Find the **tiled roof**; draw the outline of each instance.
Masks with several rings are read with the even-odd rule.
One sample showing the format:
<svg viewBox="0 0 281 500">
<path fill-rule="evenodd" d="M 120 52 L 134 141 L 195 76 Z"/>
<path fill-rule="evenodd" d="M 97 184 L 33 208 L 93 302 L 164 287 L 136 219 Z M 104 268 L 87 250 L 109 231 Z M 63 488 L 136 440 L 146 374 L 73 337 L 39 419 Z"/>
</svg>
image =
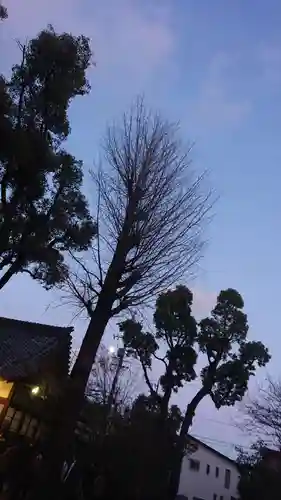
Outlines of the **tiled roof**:
<svg viewBox="0 0 281 500">
<path fill-rule="evenodd" d="M 19 379 L 25 378 L 33 374 L 37 373 L 43 360 L 57 350 L 61 350 L 65 352 L 66 366 L 66 370 L 70 352 L 72 327 L 60 327 L 28 322 L 0 317 L 0 377 L 13 381 Z"/>
</svg>

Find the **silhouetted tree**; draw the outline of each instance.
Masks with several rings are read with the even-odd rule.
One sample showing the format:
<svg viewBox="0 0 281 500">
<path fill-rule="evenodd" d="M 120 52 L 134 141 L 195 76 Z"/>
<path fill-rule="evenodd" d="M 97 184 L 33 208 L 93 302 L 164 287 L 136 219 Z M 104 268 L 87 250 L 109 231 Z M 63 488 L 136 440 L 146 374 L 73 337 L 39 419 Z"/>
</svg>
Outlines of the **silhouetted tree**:
<svg viewBox="0 0 281 500">
<path fill-rule="evenodd" d="M 142 366 L 145 379 L 151 395 L 159 405 L 161 415 L 164 421 L 168 413 L 169 403 L 172 393 L 177 391 L 187 382 L 193 380 L 196 376 L 194 368 L 197 358 L 197 354 L 194 347 L 197 337 L 197 325 L 191 311 L 193 296 L 189 289 L 183 286 L 179 286 L 174 290 L 169 290 L 158 297 L 154 314 L 154 323 L 155 329 L 154 333 L 144 331 L 141 323 L 131 319 L 121 322 L 119 326 L 127 352 L 138 358 Z M 151 382 L 149 375 L 153 360 L 162 361 L 164 372 L 156 385 Z"/>
<path fill-rule="evenodd" d="M 235 289 L 228 289 L 220 292 L 217 299 L 217 303 L 210 316 L 200 321 L 197 341 L 200 352 L 206 355 L 208 362 L 201 372 L 202 387 L 187 406 L 180 432 L 178 461 L 174 467 L 170 483 L 170 498 L 174 499 L 177 493 L 181 469 L 182 454 L 185 438 L 191 425 L 198 405 L 205 396 L 209 395 L 217 408 L 234 405 L 237 401 L 241 401 L 248 387 L 249 378 L 254 375 L 257 367 L 265 366 L 270 359 L 268 349 L 259 341 L 251 341 L 247 340 L 248 328 L 247 315 L 243 312 L 244 302 L 240 294 Z"/>
<path fill-rule="evenodd" d="M 264 442 L 265 441 L 259 440 L 251 446 L 251 449 L 247 452 L 240 448 L 238 448 L 238 454 L 237 461 L 240 471 L 240 479 L 238 485 L 238 489 L 241 500 L 280 500 L 281 483 L 281 479 L 280 475 L 281 471 L 281 451 L 269 449 Z"/>
<path fill-rule="evenodd" d="M 97 436 L 99 427 L 96 422 L 92 428 L 94 437 L 90 446 L 92 446 L 91 455 L 96 473 L 103 485 L 103 498 L 122 498 L 127 499 L 136 498 L 143 500 L 148 498 L 165 499 L 167 490 L 169 474 L 173 463 L 173 454 L 176 446 L 177 434 L 181 421 L 181 413 L 175 405 L 170 408 L 166 420 L 166 424 L 161 433 L 155 433 L 155 429 L 159 416 L 159 408 L 150 396 L 140 395 L 129 409 L 123 414 L 115 414 L 110 427 L 102 440 Z M 93 407 L 93 411 L 97 411 L 98 407 Z"/>
<path fill-rule="evenodd" d="M 173 406 L 169 409 L 166 421 L 166 425 L 161 432 L 155 433 L 155 429 L 159 418 L 160 408 L 152 397 L 140 394 L 131 406 L 123 409 L 119 407 L 110 417 L 110 426 L 106 426 L 106 432 L 103 424 L 104 412 L 107 408 L 107 402 L 98 402 L 91 398 L 85 403 L 79 422 L 76 446 L 76 474 L 73 475 L 70 490 L 77 491 L 82 485 L 83 497 L 87 500 L 94 497 L 99 489 L 99 498 L 108 499 L 118 498 L 127 499 L 137 498 L 141 500 L 151 498 L 164 500 L 166 496 L 169 474 L 171 470 L 178 432 L 182 417 L 179 408 Z M 192 453 L 194 446 L 187 442 L 186 451 Z"/>
<path fill-rule="evenodd" d="M 247 317 L 243 310 L 244 305 L 243 299 L 237 291 L 230 289 L 221 292 L 218 297 L 216 307 L 211 311 L 211 316 L 200 321 L 197 328 L 195 320 L 191 314 L 192 294 L 186 287 L 181 286 L 160 296 L 156 303 L 156 309 L 154 315 L 155 333 L 143 333 L 141 324 L 131 320 L 121 323 L 120 327 L 123 334 L 125 345 L 131 348 L 142 364 L 146 381 L 153 397 L 164 409 L 164 414 L 167 413 L 168 404 L 172 391 L 176 391 L 185 383 L 197 377 L 194 368 L 197 356 L 196 349 L 207 357 L 207 363 L 201 372 L 202 387 L 187 406 L 181 427 L 171 477 L 169 488 L 169 498 L 176 498 L 186 437 L 193 420 L 197 407 L 204 397 L 209 395 L 218 409 L 222 406 L 233 405 L 244 396 L 250 376 L 254 374 L 257 366 L 264 366 L 270 359 L 268 351 L 261 342 L 247 341 L 248 326 Z M 148 373 L 153 357 L 164 362 L 164 374 L 157 385 L 161 390 L 160 395 L 149 379 Z M 158 354 L 164 350 L 164 355 Z"/>
<path fill-rule="evenodd" d="M 175 405 L 171 406 L 166 417 L 165 426 L 161 426 L 161 430 L 155 432 L 161 411 L 159 406 L 151 396 L 140 395 L 135 402 L 130 413 L 130 418 L 129 433 L 126 437 L 126 448 L 122 450 L 126 452 L 127 469 L 129 473 L 132 495 L 127 498 L 139 498 L 143 500 L 147 498 L 166 499 L 167 488 L 174 458 L 174 453 L 176 448 L 177 434 L 182 420 L 182 416 L 179 408 Z M 123 473 L 123 481 L 125 478 L 126 468 Z M 133 461 L 131 457 L 136 457 Z"/>
<path fill-rule="evenodd" d="M 21 63 L 13 66 L 11 78 L 7 80 L 1 75 L 0 80 L 0 133 L 1 137 L 0 160 L 0 289 L 16 274 L 24 271 L 47 287 L 61 282 L 66 278 L 68 270 L 65 258 L 65 252 L 70 250 L 74 253 L 88 248 L 95 233 L 95 225 L 92 220 L 85 197 L 82 192 L 83 172 L 82 163 L 64 149 L 63 144 L 70 132 L 68 109 L 73 97 L 88 94 L 90 87 L 85 75 L 90 63 L 91 53 L 88 39 L 83 36 L 75 37 L 66 33 L 59 35 L 50 26 L 25 46 L 20 46 L 22 54 Z"/>
<path fill-rule="evenodd" d="M 1 2 L 0 4 L 0 20 L 2 20 L 7 19 L 8 15 L 8 13 L 6 8 Z"/>
<path fill-rule="evenodd" d="M 93 176 L 97 189 L 98 208 L 97 219 L 98 228 L 97 243 L 92 249 L 92 253 L 81 260 L 75 259 L 76 265 L 67 281 L 67 291 L 89 315 L 90 322 L 71 374 L 69 387 L 64 396 L 62 416 L 55 442 L 63 448 L 70 439 L 83 400 L 83 396 L 95 357 L 106 327 L 110 319 L 126 309 L 147 303 L 155 293 L 162 290 L 190 271 L 201 255 L 203 242 L 201 234 L 210 204 L 210 193 L 204 194 L 202 177 L 193 178 L 188 156 L 183 152 L 174 127 L 146 110 L 142 100 L 138 100 L 136 106 L 124 120 L 122 127 L 110 127 L 106 136 L 104 149 L 107 162 L 106 168 Z"/>
<path fill-rule="evenodd" d="M 257 396 L 253 398 L 249 396 L 245 402 L 242 409 L 243 417 L 242 422 L 238 426 L 251 433 L 262 436 L 274 446 L 281 447 L 281 380 L 275 380 L 269 377 L 259 389 Z"/>
<path fill-rule="evenodd" d="M 91 373 L 87 387 L 86 393 L 87 397 L 94 401 L 106 406 L 111 398 L 112 404 L 115 410 L 122 412 L 131 405 L 136 396 L 137 384 L 139 381 L 139 369 L 131 360 L 126 357 L 126 354 L 119 351 L 113 353 L 109 352 L 105 346 L 101 346 Z M 122 356 L 122 362 L 120 365 L 120 357 Z M 115 384 L 116 373 L 118 376 Z"/>
</svg>

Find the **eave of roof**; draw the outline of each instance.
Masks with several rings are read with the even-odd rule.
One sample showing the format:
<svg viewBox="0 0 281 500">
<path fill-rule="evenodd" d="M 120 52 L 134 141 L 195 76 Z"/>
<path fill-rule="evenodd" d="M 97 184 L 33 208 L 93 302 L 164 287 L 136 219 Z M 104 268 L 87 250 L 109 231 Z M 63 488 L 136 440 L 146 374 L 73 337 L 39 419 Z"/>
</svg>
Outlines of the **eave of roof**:
<svg viewBox="0 0 281 500">
<path fill-rule="evenodd" d="M 1 329 L 5 327 L 9 328 L 10 327 L 21 327 L 26 330 L 36 333 L 37 336 L 41 333 L 45 335 L 57 335 L 58 333 L 65 334 L 69 336 L 73 331 L 73 327 L 64 327 L 38 323 L 3 317 L 0 316 L 0 336 L 1 334 Z"/>
<path fill-rule="evenodd" d="M 221 458 L 229 462 L 237 467 L 237 462 L 215 449 L 205 443 L 197 438 L 196 438 L 190 434 L 187 436 L 193 441 L 196 443 L 201 445 L 210 451 L 214 453 Z"/>
</svg>

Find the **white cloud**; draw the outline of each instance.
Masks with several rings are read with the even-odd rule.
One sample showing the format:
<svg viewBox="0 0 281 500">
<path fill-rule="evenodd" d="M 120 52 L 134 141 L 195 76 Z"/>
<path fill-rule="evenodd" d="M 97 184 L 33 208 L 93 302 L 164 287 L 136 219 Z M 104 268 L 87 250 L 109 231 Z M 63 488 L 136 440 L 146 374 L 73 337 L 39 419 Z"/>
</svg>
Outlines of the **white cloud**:
<svg viewBox="0 0 281 500">
<path fill-rule="evenodd" d="M 268 44 L 270 45 L 264 45 L 259 49 L 258 54 L 258 62 L 260 65 L 261 71 L 261 75 L 265 83 L 276 85 L 280 86 L 281 78 L 281 45 Z"/>
<path fill-rule="evenodd" d="M 208 127 L 221 127 L 227 125 L 238 125 L 247 116 L 250 110 L 250 101 L 247 99 L 242 99 L 232 94 L 228 88 L 227 73 L 233 65 L 231 58 L 225 53 L 219 53 L 212 58 L 208 67 L 206 76 L 203 81 L 194 107 L 195 115 L 198 121 Z"/>
<path fill-rule="evenodd" d="M 33 36 L 49 23 L 53 25 L 59 31 L 70 31 L 76 34 L 84 34 L 90 37 L 98 66 L 100 72 L 110 73 L 114 71 L 116 79 L 127 78 L 145 79 L 149 77 L 168 61 L 173 52 L 175 44 L 174 35 L 169 23 L 169 10 L 167 2 L 153 2 L 147 7 L 139 0 L 94 0 L 81 3 L 73 0 L 26 0 L 22 2 L 15 0 L 6 0 L 5 4 L 8 8 L 9 18 L 1 26 L 2 49 L 5 54 L 5 59 L 9 58 L 9 63 L 14 62 L 16 49 L 15 38 L 24 40 Z"/>
<path fill-rule="evenodd" d="M 93 35 L 94 45 L 96 48 L 98 61 L 100 61 L 101 66 L 108 66 L 113 67 L 120 72 L 124 69 L 130 69 L 140 77 L 143 72 L 148 73 L 156 69 L 168 60 L 174 50 L 174 37 L 169 25 L 168 11 L 159 5 L 149 10 L 142 8 L 140 3 L 132 0 L 123 0 L 120 2 L 108 2 L 112 8 L 100 7 L 97 11 L 97 18 Z"/>
<path fill-rule="evenodd" d="M 192 311 L 196 318 L 196 319 L 200 319 L 200 318 L 208 315 L 216 303 L 217 293 L 205 290 L 198 288 L 196 288 L 192 290 L 193 292 L 193 304 Z"/>
</svg>

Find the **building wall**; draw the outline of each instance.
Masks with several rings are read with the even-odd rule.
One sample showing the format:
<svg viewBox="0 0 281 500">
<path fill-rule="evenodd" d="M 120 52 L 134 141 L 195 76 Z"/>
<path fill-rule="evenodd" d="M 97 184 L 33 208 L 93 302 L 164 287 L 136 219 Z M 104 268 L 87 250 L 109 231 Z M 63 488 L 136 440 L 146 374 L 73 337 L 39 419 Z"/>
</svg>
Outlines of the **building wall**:
<svg viewBox="0 0 281 500">
<path fill-rule="evenodd" d="M 15 382 L 13 388 L 13 392 L 11 397 L 8 401 L 8 404 L 0 415 L 0 432 L 17 435 L 19 434 L 33 440 L 38 438 L 43 435 L 46 429 L 45 419 L 47 422 L 50 414 L 47 410 L 47 401 L 39 396 L 42 396 L 40 394 L 33 396 L 31 392 L 32 385 L 28 385 L 22 382 Z"/>
<path fill-rule="evenodd" d="M 237 488 L 239 477 L 239 473 L 235 464 L 200 444 L 198 444 L 198 449 L 193 453 L 183 459 L 182 469 L 178 494 L 183 495 L 190 500 L 230 500 L 238 498 Z M 230 481 L 229 490 L 225 486 L 225 473 L 226 469 L 230 469 Z M 199 470 L 192 469 L 191 459 L 199 462 Z M 216 477 L 216 468 L 218 468 L 218 477 Z M 209 471 L 207 474 L 207 467 Z"/>
</svg>

